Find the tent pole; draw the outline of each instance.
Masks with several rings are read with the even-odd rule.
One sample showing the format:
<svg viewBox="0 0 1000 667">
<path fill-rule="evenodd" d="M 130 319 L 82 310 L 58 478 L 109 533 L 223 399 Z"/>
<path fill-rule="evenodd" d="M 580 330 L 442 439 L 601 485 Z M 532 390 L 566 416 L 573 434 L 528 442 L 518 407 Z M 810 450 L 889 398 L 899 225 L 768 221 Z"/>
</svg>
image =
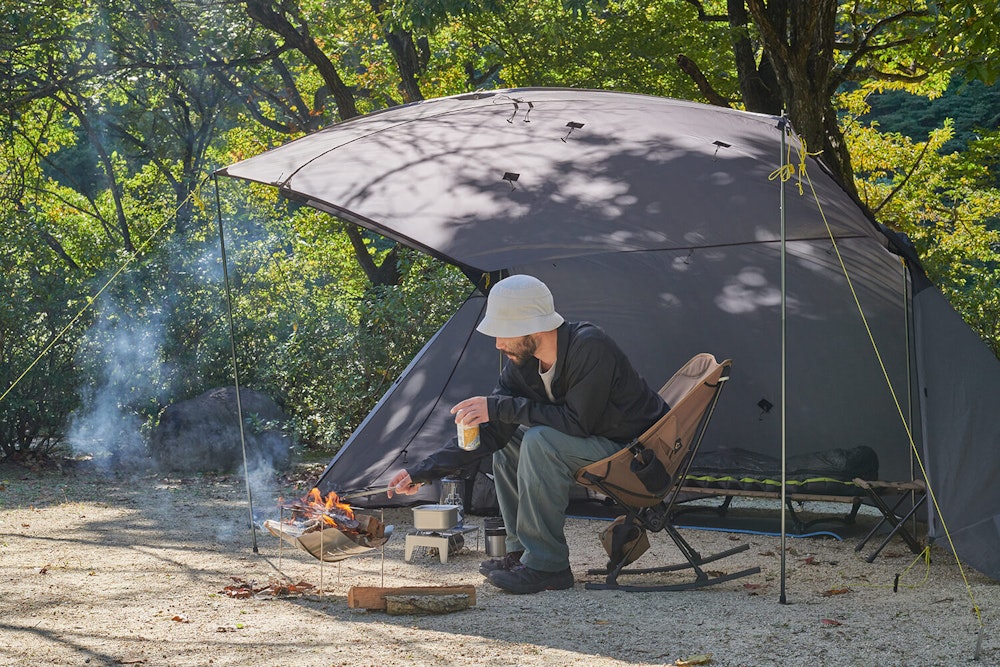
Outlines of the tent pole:
<svg viewBox="0 0 1000 667">
<path fill-rule="evenodd" d="M 224 230 L 221 212 L 218 178 L 217 174 L 213 174 L 214 181 L 222 265 L 226 296 L 233 368 L 233 372 L 238 420 L 249 515 L 253 552 L 258 553 L 256 530 L 254 519 L 252 493 L 247 458 L 245 432 L 243 420 L 238 367 L 237 359 L 231 288 L 228 273 L 228 265 L 224 237 Z"/>
<path fill-rule="evenodd" d="M 780 591 L 779 602 L 784 605 L 787 601 L 786 594 L 786 463 L 786 293 L 786 218 L 785 195 L 785 167 L 787 119 L 783 115 L 778 125 L 781 137 L 780 146 L 779 208 L 780 230 L 780 292 L 781 296 L 780 315 L 780 345 L 781 349 L 780 382 L 781 424 L 780 428 L 781 464 L 780 535 Z"/>
</svg>

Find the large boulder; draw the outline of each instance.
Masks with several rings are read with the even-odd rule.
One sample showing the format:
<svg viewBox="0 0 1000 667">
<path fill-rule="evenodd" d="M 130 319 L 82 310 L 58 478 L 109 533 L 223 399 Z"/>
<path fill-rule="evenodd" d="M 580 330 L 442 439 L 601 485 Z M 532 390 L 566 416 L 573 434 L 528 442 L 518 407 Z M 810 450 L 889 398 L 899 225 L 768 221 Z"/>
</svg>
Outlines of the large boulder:
<svg viewBox="0 0 1000 667">
<path fill-rule="evenodd" d="M 163 469 L 177 472 L 234 471 L 242 468 L 243 458 L 237 408 L 235 387 L 224 387 L 210 390 L 199 396 L 167 406 L 161 411 L 159 423 L 151 434 L 150 449 L 152 456 Z M 289 464 L 291 452 L 291 438 L 285 431 L 286 415 L 272 399 L 257 391 L 241 388 L 240 392 L 248 465 L 251 470 L 262 468 L 283 469 Z"/>
</svg>

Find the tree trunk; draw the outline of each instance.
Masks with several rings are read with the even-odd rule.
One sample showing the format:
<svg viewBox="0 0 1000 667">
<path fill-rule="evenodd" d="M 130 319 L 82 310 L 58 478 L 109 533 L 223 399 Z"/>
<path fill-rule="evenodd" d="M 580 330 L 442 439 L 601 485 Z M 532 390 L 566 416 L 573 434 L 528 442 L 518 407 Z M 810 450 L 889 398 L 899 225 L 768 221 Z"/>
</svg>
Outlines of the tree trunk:
<svg viewBox="0 0 1000 667">
<path fill-rule="evenodd" d="M 400 86 L 405 102 L 418 101 L 424 99 L 418 84 L 419 76 L 423 70 L 420 58 L 410 32 L 397 28 L 393 29 L 385 22 L 382 0 L 370 0 L 370 4 L 383 32 L 393 56 L 401 79 Z"/>
<path fill-rule="evenodd" d="M 741 95 L 746 109 L 750 111 L 777 115 L 782 112 L 781 93 L 770 58 L 766 52 L 758 63 L 752 41 L 749 34 L 750 17 L 747 11 L 743 0 L 728 0 L 728 14 L 730 28 L 733 34 L 733 49 Z M 780 3 L 772 1 L 772 12 Z"/>
<path fill-rule="evenodd" d="M 857 198 L 851 161 L 832 103 L 831 81 L 834 68 L 834 43 L 837 0 L 811 0 L 807 2 L 775 0 L 765 5 L 764 0 L 746 0 L 746 6 L 759 31 L 765 57 L 773 65 L 781 100 L 797 135 L 804 140 L 808 151 L 820 153 L 822 160 L 849 193 Z"/>
<path fill-rule="evenodd" d="M 285 15 L 274 10 L 273 3 L 266 0 L 246 0 L 248 15 L 264 27 L 280 35 L 293 47 L 301 52 L 317 69 L 336 101 L 340 118 L 344 120 L 359 116 L 353 94 L 340 77 L 335 66 L 304 28 L 300 31 L 291 23 Z"/>
</svg>

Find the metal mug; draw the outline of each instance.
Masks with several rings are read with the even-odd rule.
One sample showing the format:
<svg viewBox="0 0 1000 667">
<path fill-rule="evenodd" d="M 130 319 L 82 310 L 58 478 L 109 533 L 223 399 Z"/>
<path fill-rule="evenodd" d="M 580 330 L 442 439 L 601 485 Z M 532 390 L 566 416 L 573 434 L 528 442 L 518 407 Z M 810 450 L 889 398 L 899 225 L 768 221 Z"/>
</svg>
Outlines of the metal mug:
<svg viewBox="0 0 1000 667">
<path fill-rule="evenodd" d="M 486 518 L 484 522 L 485 545 L 487 557 L 498 558 L 505 556 L 507 552 L 506 547 L 506 539 L 507 535 L 502 517 L 496 517 L 494 518 Z"/>
</svg>

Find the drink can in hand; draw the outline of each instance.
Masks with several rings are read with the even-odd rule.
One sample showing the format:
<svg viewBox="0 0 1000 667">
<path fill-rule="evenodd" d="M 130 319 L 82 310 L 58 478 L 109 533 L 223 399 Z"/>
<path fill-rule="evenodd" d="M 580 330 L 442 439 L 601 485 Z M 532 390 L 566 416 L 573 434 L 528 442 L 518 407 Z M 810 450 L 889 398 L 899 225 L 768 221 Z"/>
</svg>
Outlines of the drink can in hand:
<svg viewBox="0 0 1000 667">
<path fill-rule="evenodd" d="M 462 450 L 471 451 L 477 449 L 480 445 L 479 425 L 466 426 L 457 422 L 457 433 L 458 445 Z"/>
</svg>

